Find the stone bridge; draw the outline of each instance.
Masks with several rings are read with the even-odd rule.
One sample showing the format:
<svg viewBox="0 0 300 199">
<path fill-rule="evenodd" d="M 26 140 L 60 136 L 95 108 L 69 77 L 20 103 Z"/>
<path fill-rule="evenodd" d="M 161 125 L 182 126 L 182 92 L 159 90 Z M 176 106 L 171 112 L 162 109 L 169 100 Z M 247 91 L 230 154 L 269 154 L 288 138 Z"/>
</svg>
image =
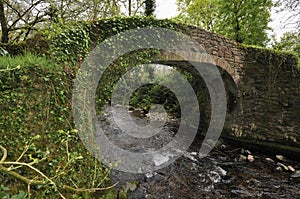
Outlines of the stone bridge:
<svg viewBox="0 0 300 199">
<path fill-rule="evenodd" d="M 244 46 L 222 36 L 199 29 L 195 27 L 177 24 L 172 22 L 167 22 L 167 24 L 172 23 L 171 27 L 193 38 L 202 48 L 206 53 L 200 54 L 193 49 L 188 50 L 183 48 L 181 53 L 188 52 L 189 61 L 202 62 L 207 62 L 216 65 L 220 70 L 224 81 L 227 94 L 227 113 L 225 125 L 222 136 L 233 143 L 240 143 L 254 146 L 256 148 L 260 147 L 274 151 L 290 153 L 291 155 L 300 157 L 300 72 L 297 66 L 297 59 L 292 55 L 284 53 L 276 53 L 270 50 Z M 122 30 L 148 26 L 150 24 L 156 27 L 165 27 L 166 22 L 153 19 L 129 18 L 117 22 L 106 20 L 97 22 L 93 27 L 91 41 L 98 41 L 104 29 L 107 33 L 118 34 L 112 31 L 122 29 Z M 156 62 L 176 67 L 185 68 L 192 68 L 189 62 L 185 61 L 178 55 L 167 52 L 163 54 L 164 58 Z"/>
<path fill-rule="evenodd" d="M 197 53 L 193 53 L 193 49 L 189 50 L 189 55 L 190 61 L 211 63 L 219 67 L 223 78 L 227 93 L 227 113 L 225 125 L 222 136 L 233 143 L 240 143 L 257 148 L 267 149 L 273 152 L 284 153 L 295 156 L 300 157 L 300 76 L 296 58 L 291 55 L 280 53 L 276 53 L 269 50 L 243 46 L 233 41 L 216 34 L 212 33 L 194 27 L 190 27 L 182 31 L 197 41 L 206 52 L 201 54 Z M 191 64 L 176 54 L 166 53 L 163 61 L 157 61 L 159 63 L 176 67 L 191 68 Z"/>
</svg>

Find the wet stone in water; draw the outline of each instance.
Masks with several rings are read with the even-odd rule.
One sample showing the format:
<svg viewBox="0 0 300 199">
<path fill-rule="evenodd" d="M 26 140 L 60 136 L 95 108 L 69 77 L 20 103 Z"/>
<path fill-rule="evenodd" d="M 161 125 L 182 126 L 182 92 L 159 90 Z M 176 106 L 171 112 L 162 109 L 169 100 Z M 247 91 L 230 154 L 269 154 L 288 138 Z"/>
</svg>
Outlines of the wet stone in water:
<svg viewBox="0 0 300 199">
<path fill-rule="evenodd" d="M 290 165 L 296 170 L 300 169 L 300 163 L 295 161 L 289 161 L 285 158 L 279 156 L 273 161 L 266 155 L 251 151 L 243 150 L 242 152 L 226 144 L 222 149 L 218 148 L 210 153 L 208 157 L 199 158 L 197 151 L 201 148 L 201 139 L 197 138 L 186 153 L 172 164 L 159 170 L 145 174 L 134 174 L 121 172 L 116 170 L 112 170 L 111 175 L 112 182 L 120 182 L 117 186 L 117 190 L 122 191 L 126 186 L 133 189 L 128 189 L 127 197 L 130 199 L 140 199 L 144 198 L 157 199 L 171 198 L 176 199 L 182 199 L 189 198 L 193 199 L 204 198 L 214 199 L 219 198 L 288 198 L 300 198 L 300 185 L 299 181 L 300 177 L 300 171 L 297 171 L 292 174 L 291 168 L 285 165 Z M 99 120 L 100 124 L 106 131 L 107 136 L 117 145 L 126 149 L 138 151 L 157 150 L 172 139 L 176 133 L 176 126 L 167 124 L 160 133 L 149 139 L 137 139 L 129 138 L 113 124 L 109 115 L 104 119 Z M 142 123 L 140 114 L 136 114 L 137 116 L 133 118 L 136 123 Z M 249 156 L 255 157 L 255 161 L 250 163 Z M 161 162 L 167 157 L 161 157 L 157 163 Z M 128 183 L 133 183 L 137 186 L 128 186 Z M 284 164 L 275 162 L 283 160 Z M 282 172 L 287 169 L 288 172 Z M 282 171 L 276 172 L 277 169 Z"/>
</svg>

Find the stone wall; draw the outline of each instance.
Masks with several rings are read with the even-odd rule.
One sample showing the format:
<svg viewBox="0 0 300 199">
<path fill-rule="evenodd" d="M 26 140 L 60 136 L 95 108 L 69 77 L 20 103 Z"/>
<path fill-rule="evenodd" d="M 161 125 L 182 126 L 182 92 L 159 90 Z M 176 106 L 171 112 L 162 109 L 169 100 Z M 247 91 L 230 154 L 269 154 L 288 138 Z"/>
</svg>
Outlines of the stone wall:
<svg viewBox="0 0 300 199">
<path fill-rule="evenodd" d="M 243 70 L 243 74 L 238 85 L 239 94 L 238 98 L 240 109 L 236 116 L 231 134 L 237 137 L 244 137 L 251 138 L 255 140 L 264 140 L 270 142 L 276 142 L 286 145 L 300 147 L 300 74 L 297 65 L 297 60 L 292 56 L 281 54 L 277 54 L 270 51 L 252 48 L 248 47 L 240 50 L 244 51 L 245 57 Z"/>
</svg>

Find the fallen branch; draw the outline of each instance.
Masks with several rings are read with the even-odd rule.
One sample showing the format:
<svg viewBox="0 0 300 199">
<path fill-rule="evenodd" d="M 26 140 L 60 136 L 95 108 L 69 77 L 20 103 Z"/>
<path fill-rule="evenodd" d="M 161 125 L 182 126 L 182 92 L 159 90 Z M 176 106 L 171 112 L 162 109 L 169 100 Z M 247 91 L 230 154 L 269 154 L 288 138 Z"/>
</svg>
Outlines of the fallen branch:
<svg viewBox="0 0 300 199">
<path fill-rule="evenodd" d="M 39 181 L 37 180 L 29 179 L 13 171 L 3 166 L 2 164 L 5 164 L 4 160 L 5 161 L 7 157 L 7 151 L 4 147 L 0 145 L 0 149 L 2 150 L 3 154 L 3 155 L 0 161 L 0 170 L 7 174 L 11 175 L 24 182 L 31 185 L 41 185 L 45 184 L 45 181 Z"/>
<path fill-rule="evenodd" d="M 32 185 L 43 185 L 47 184 L 47 180 L 52 186 L 54 186 L 55 191 L 61 196 L 61 198 L 65 199 L 65 198 L 59 191 L 57 186 L 55 182 L 48 177 L 42 172 L 36 168 L 31 165 L 30 163 L 14 162 L 7 162 L 5 161 L 7 157 L 7 150 L 1 145 L 0 144 L 0 149 L 1 149 L 3 153 L 2 157 L 0 161 L 0 171 L 1 171 L 14 177 L 26 183 L 29 187 Z M 46 180 L 42 180 L 30 179 L 17 173 L 9 168 L 7 168 L 2 165 L 15 165 L 24 166 L 28 167 L 37 173 L 45 179 Z M 83 188 L 74 188 L 70 186 L 66 185 L 63 185 L 63 189 L 72 191 L 77 192 L 87 192 L 92 193 L 97 191 L 101 191 L 110 189 L 116 186 L 118 184 L 116 183 L 111 186 L 103 188 L 91 188 L 87 189 Z"/>
</svg>

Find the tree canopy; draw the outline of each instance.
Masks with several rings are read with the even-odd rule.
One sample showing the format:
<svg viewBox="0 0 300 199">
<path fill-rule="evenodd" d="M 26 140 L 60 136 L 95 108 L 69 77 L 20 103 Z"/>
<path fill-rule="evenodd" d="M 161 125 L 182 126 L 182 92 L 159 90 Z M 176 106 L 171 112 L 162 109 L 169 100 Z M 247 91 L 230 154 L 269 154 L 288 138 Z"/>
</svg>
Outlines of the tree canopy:
<svg viewBox="0 0 300 199">
<path fill-rule="evenodd" d="M 285 33 L 284 33 L 279 42 L 275 42 L 275 43 L 273 47 L 276 49 L 284 51 L 288 51 L 293 52 L 300 58 L 300 33 L 298 32 L 287 32 Z"/>
<path fill-rule="evenodd" d="M 33 32 L 43 28 L 49 28 L 54 23 L 65 23 L 77 21 L 95 21 L 104 18 L 118 15 L 123 16 L 142 15 L 153 16 L 155 9 L 155 0 L 113 0 L 109 1 L 105 0 L 0 0 L 1 43 L 15 42 L 26 39 Z M 272 2 L 272 0 L 249 0 L 245 1 L 237 0 L 177 0 L 179 14 L 176 18 L 177 21 L 192 24 L 209 31 L 218 33 L 241 43 L 253 45 L 266 46 L 269 41 L 267 31 L 271 29 L 268 25 L 270 21 L 270 9 L 279 1 L 287 9 L 291 11 L 291 15 L 286 25 L 296 25 L 296 29 L 300 27 L 300 2 L 297 0 L 279 0 Z"/>
<path fill-rule="evenodd" d="M 177 0 L 179 14 L 176 19 L 182 22 L 192 24 L 204 29 L 211 31 L 216 31 L 214 30 L 218 15 L 218 0 Z"/>
<path fill-rule="evenodd" d="M 26 39 L 33 31 L 43 28 L 51 27 L 51 24 L 56 23 L 64 24 L 70 22 L 83 21 L 95 21 L 104 18 L 118 15 L 123 16 L 142 15 L 144 11 L 146 15 L 153 15 L 155 8 L 155 1 L 153 0 L 148 1 L 140 0 L 113 0 L 109 1 L 105 0 L 0 0 L 0 14 L 1 36 L 1 43 L 15 42 Z M 145 9 L 147 6 L 147 13 Z"/>
<path fill-rule="evenodd" d="M 177 20 L 190 23 L 191 24 L 196 25 L 207 30 L 219 33 L 240 43 L 263 46 L 267 45 L 268 39 L 267 31 L 271 28 L 267 25 L 270 21 L 270 12 L 273 5 L 272 0 L 249 0 L 245 1 L 235 0 L 177 0 L 177 5 L 178 3 L 180 13 L 177 18 Z"/>
</svg>

